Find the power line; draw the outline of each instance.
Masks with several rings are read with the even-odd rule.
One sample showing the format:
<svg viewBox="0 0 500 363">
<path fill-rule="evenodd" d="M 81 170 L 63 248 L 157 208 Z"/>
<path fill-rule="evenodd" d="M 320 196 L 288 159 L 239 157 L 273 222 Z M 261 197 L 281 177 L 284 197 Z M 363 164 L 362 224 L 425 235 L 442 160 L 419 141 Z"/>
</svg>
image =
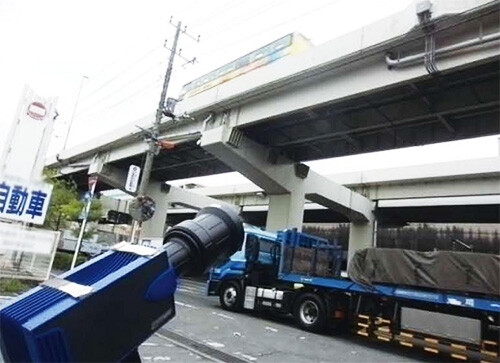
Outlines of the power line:
<svg viewBox="0 0 500 363">
<path fill-rule="evenodd" d="M 229 6 L 224 8 L 223 10 L 215 12 L 215 15 L 206 16 L 204 20 L 198 23 L 195 20 L 195 24 L 192 28 L 196 29 L 202 25 L 208 22 L 213 20 L 216 17 L 218 17 L 235 7 L 246 1 L 245 0 L 241 0 L 234 2 L 235 1 L 230 1 L 232 4 Z"/>
<path fill-rule="evenodd" d="M 195 28 L 200 25 L 196 24 L 201 21 L 203 23 L 207 21 L 205 20 L 209 20 L 216 16 L 220 12 L 219 9 L 224 8 L 224 7 L 234 1 L 232 0 L 230 0 L 226 2 L 221 6 L 217 8 L 208 15 L 205 15 L 191 21 L 191 22 L 195 24 L 193 27 L 194 28 Z M 207 3 L 207 1 L 204 2 Z"/>
<path fill-rule="evenodd" d="M 142 93 L 153 87 L 157 86 L 160 84 L 161 78 L 158 78 L 157 80 L 150 84 L 142 88 L 126 97 L 121 99 L 117 102 L 109 106 L 104 107 L 81 118 L 82 119 L 88 119 L 92 117 L 97 114 L 108 111 L 118 106 L 133 97 L 137 96 L 137 95 Z"/>
<path fill-rule="evenodd" d="M 111 93 L 107 95 L 109 96 L 103 98 L 84 109 L 83 111 L 77 113 L 77 117 L 81 118 L 86 119 L 93 115 L 94 115 L 105 110 L 109 106 L 101 107 L 98 111 L 94 112 L 90 112 L 94 110 L 92 110 L 92 106 L 95 106 L 96 104 L 100 103 L 105 100 L 110 98 L 115 95 L 115 93 Z M 139 89 L 138 93 L 140 93 L 145 88 L 149 88 L 153 86 L 153 84 L 149 83 L 144 87 Z M 161 78 L 161 75 L 156 75 L 154 83 L 155 85 L 159 83 Z M 124 98 L 119 99 L 119 104 L 122 101 L 129 99 L 136 94 L 132 94 L 134 95 L 127 96 Z M 182 68 L 186 68 L 182 65 L 178 65 L 172 69 L 178 71 Z M 159 63 L 163 64 L 165 62 L 163 61 Z M 84 116 L 82 116 L 86 114 L 89 114 L 85 116 Z M 133 82 L 128 82 L 131 83 Z"/>
<path fill-rule="evenodd" d="M 148 68 L 143 72 L 127 82 L 127 83 L 120 85 L 119 84 L 120 91 L 126 88 L 137 81 L 144 78 L 145 75 L 149 73 L 153 70 L 158 68 L 166 62 L 162 61 L 161 61 L 154 64 Z M 105 100 L 114 95 L 116 91 L 112 91 L 93 103 L 86 107 L 83 111 L 84 112 L 88 109 L 96 105 L 101 103 Z"/>
<path fill-rule="evenodd" d="M 102 74 L 108 69 L 122 59 L 127 55 L 131 53 L 137 49 L 137 45 L 130 47 L 124 52 L 114 59 L 108 64 L 92 75 L 92 79 L 94 79 Z M 181 11 L 185 10 L 185 9 L 193 6 L 203 0 L 193 0 L 195 1 L 190 4 L 184 1 L 184 6 L 179 9 L 177 9 L 177 11 Z M 157 27 L 153 27 L 144 38 L 149 39 L 151 35 L 155 33 L 157 31 Z M 163 16 L 161 16 L 161 19 L 163 19 Z"/>
<path fill-rule="evenodd" d="M 134 67 L 150 55 L 156 51 L 160 49 L 158 46 L 153 47 L 155 48 L 150 49 L 147 53 L 143 55 L 133 63 L 129 65 L 129 66 L 117 73 L 117 74 L 107 81 L 100 86 L 96 88 L 91 92 L 90 93 L 83 97 L 82 101 L 89 98 L 89 97 L 93 95 L 100 90 L 123 75 L 125 73 Z"/>
<path fill-rule="evenodd" d="M 240 19 L 235 19 L 235 21 L 231 22 L 229 26 L 224 26 L 226 27 L 212 29 L 211 33 L 210 31 L 205 37 L 204 35 L 204 40 L 210 39 L 214 37 L 214 36 L 234 27 L 236 25 L 238 25 L 256 17 L 257 16 L 265 12 L 282 4 L 287 2 L 287 0 L 282 1 L 274 3 L 272 5 L 252 13 L 247 16 Z"/>
<path fill-rule="evenodd" d="M 274 29 L 309 15 L 328 7 L 338 2 L 340 0 L 336 0 L 332 2 L 319 7 L 312 10 L 308 12 L 283 22 L 272 26 L 257 33 L 255 33 L 244 38 L 241 38 L 234 42 L 232 42 L 223 46 L 209 51 L 201 54 L 200 57 L 206 55 L 214 53 L 232 46 L 242 42 L 243 41 L 253 38 Z"/>
</svg>

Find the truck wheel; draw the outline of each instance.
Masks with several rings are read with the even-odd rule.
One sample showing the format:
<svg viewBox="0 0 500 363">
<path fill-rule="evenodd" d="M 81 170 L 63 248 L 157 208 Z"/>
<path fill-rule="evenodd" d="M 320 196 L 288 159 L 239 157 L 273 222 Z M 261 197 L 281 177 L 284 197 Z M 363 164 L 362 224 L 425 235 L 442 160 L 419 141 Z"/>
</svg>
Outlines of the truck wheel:
<svg viewBox="0 0 500 363">
<path fill-rule="evenodd" d="M 238 311 L 242 309 L 243 301 L 243 293 L 240 284 L 234 281 L 228 281 L 223 284 L 220 289 L 219 299 L 222 307 L 227 310 L 234 311 Z"/>
<path fill-rule="evenodd" d="M 321 297 L 313 293 L 305 293 L 298 298 L 294 306 L 294 318 L 299 327 L 305 330 L 313 332 L 321 332 L 325 327 L 327 318 L 326 317 L 326 310 L 325 305 Z"/>
</svg>

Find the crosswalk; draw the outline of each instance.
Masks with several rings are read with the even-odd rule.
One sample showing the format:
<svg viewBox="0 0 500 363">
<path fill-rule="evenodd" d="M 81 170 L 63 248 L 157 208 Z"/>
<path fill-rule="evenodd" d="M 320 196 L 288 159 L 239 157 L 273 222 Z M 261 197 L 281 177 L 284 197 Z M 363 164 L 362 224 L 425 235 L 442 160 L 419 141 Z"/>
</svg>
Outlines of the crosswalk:
<svg viewBox="0 0 500 363">
<path fill-rule="evenodd" d="M 193 296 L 206 296 L 206 281 L 201 281 L 185 278 L 183 278 L 178 280 L 178 286 L 176 292 Z"/>
</svg>

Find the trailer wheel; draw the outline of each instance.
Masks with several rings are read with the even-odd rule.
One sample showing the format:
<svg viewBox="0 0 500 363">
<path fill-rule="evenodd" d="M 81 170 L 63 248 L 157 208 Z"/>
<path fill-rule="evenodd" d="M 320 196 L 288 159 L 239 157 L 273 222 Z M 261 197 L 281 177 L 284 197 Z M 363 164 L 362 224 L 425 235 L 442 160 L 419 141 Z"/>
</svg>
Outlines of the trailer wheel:
<svg viewBox="0 0 500 363">
<path fill-rule="evenodd" d="M 313 293 L 306 293 L 298 297 L 295 303 L 293 313 L 295 320 L 299 327 L 307 331 L 318 332 L 322 331 L 325 327 L 327 319 L 325 305 L 321 297 Z"/>
<path fill-rule="evenodd" d="M 227 310 L 234 311 L 238 311 L 242 309 L 243 301 L 243 293 L 240 284 L 234 281 L 228 281 L 223 284 L 220 289 L 219 298 L 220 303 L 223 308 Z"/>
</svg>

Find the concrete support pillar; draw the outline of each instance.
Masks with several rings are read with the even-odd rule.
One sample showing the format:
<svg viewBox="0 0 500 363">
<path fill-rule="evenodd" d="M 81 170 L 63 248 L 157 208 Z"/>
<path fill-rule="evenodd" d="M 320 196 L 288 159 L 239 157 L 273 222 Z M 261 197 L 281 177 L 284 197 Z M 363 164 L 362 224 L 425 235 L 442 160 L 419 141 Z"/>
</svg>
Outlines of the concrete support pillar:
<svg viewBox="0 0 500 363">
<path fill-rule="evenodd" d="M 303 205 L 304 207 L 305 198 L 304 193 L 298 192 L 294 192 L 290 193 L 269 195 L 269 207 L 266 222 L 266 230 L 275 230 L 287 228 L 297 228 L 300 232 L 302 228 L 304 210 Z"/>
<path fill-rule="evenodd" d="M 373 247 L 375 229 L 374 227 L 375 223 L 373 217 L 370 221 L 366 222 L 352 222 L 350 225 L 349 237 L 348 246 L 348 265 L 350 262 L 352 257 L 356 251 L 361 249 Z"/>
<path fill-rule="evenodd" d="M 162 183 L 160 182 L 151 181 L 146 189 L 145 194 L 151 197 L 155 201 L 156 205 L 156 209 L 155 213 L 151 219 L 147 221 L 142 224 L 142 232 L 140 237 L 142 238 L 146 237 L 151 238 L 163 238 L 169 202 L 168 194 L 165 193 L 162 189 Z"/>
<path fill-rule="evenodd" d="M 146 189 L 145 194 L 151 197 L 156 203 L 156 210 L 154 216 L 148 221 L 144 222 L 141 237 L 149 237 L 154 238 L 163 237 L 169 205 L 175 203 L 190 208 L 198 210 L 211 205 L 219 205 L 223 204 L 227 207 L 238 209 L 236 206 L 216 199 L 187 190 L 169 185 L 163 182 L 150 181 L 149 185 Z"/>
</svg>

